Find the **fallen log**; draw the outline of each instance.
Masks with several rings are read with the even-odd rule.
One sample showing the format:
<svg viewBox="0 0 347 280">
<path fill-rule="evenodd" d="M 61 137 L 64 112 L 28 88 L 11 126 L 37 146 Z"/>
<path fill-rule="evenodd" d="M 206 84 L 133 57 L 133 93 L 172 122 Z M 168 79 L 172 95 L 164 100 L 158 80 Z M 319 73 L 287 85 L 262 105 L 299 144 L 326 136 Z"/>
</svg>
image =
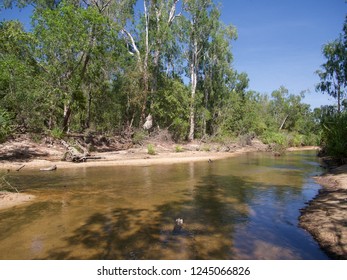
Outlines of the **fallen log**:
<svg viewBox="0 0 347 280">
<path fill-rule="evenodd" d="M 63 145 L 67 150 L 67 152 L 65 155 L 65 160 L 69 160 L 73 162 L 79 163 L 80 162 L 85 162 L 90 159 L 102 159 L 102 157 L 100 157 L 90 156 L 86 148 L 85 148 L 79 143 L 77 143 L 81 150 L 85 151 L 84 152 L 83 154 L 79 152 L 76 148 L 73 147 L 63 140 L 61 141 Z"/>
<path fill-rule="evenodd" d="M 75 148 L 67 143 L 66 141 L 62 140 L 61 141 L 62 145 L 67 149 L 67 153 L 65 155 L 64 159 L 66 160 L 70 160 L 73 162 L 80 162 L 85 161 L 87 154 L 83 154 L 81 153 Z"/>
<path fill-rule="evenodd" d="M 52 166 L 44 168 L 40 168 L 40 171 L 53 171 L 57 169 L 57 166 L 55 165 Z"/>
</svg>

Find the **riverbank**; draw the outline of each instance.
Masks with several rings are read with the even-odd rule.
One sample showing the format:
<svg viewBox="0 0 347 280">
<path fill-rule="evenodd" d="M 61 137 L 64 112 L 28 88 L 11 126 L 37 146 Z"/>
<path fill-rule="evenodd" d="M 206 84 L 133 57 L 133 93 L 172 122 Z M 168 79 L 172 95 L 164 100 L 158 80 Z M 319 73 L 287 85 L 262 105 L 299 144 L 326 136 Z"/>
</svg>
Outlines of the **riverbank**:
<svg viewBox="0 0 347 280">
<path fill-rule="evenodd" d="M 103 166 L 146 166 L 156 164 L 164 164 L 181 163 L 197 161 L 204 161 L 215 160 L 230 157 L 249 152 L 266 151 L 268 146 L 262 143 L 258 140 L 254 138 L 249 145 L 242 146 L 235 143 L 224 145 L 213 143 L 207 144 L 195 142 L 179 145 L 171 143 L 151 143 L 152 149 L 150 154 L 146 144 L 122 150 L 111 150 L 104 152 L 95 152 L 91 153 L 92 158 L 84 162 L 76 163 L 62 160 L 65 152 L 65 149 L 59 145 L 43 145 L 33 143 L 29 141 L 21 142 L 10 142 L 0 148 L 0 171 L 4 170 L 8 172 L 19 172 L 25 169 L 36 169 L 46 168 L 55 165 L 57 169 L 68 168 L 79 168 Z"/>
<path fill-rule="evenodd" d="M 323 186 L 318 195 L 310 202 L 306 208 L 302 209 L 302 214 L 300 218 L 300 226 L 309 232 L 317 241 L 323 250 L 334 259 L 347 259 L 347 165 L 344 165 L 331 170 L 325 174 L 316 178 L 316 181 Z"/>
<path fill-rule="evenodd" d="M 27 137 L 23 137 L 14 139 L 5 143 L 0 146 L 0 210 L 20 205 L 34 200 L 34 196 L 21 193 L 3 192 L 2 183 L 8 184 L 4 180 L 8 174 L 30 170 L 49 169 L 54 166 L 54 170 L 73 168 L 79 168 L 111 166 L 146 166 L 158 164 L 165 164 L 184 163 L 202 161 L 210 162 L 216 160 L 236 156 L 247 152 L 266 151 L 269 147 L 255 138 L 247 145 L 241 145 L 237 143 L 222 144 L 214 143 L 191 142 L 179 145 L 170 141 L 156 141 L 152 139 L 149 143 L 132 147 L 127 149 L 113 149 L 109 147 L 102 147 L 105 151 L 96 151 L 91 154 L 94 159 L 78 163 L 63 161 L 62 159 L 66 150 L 59 142 L 48 144 L 43 142 L 39 143 L 35 143 Z M 155 154 L 149 154 L 147 146 L 150 143 Z M 44 172 L 56 172 L 54 171 L 41 171 Z"/>
</svg>

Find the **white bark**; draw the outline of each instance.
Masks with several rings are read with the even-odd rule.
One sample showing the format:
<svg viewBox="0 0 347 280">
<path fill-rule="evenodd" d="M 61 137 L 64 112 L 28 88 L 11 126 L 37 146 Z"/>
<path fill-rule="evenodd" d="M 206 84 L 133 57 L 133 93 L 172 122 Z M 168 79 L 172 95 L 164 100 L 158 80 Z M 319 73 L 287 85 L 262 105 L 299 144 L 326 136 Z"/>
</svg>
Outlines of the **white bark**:
<svg viewBox="0 0 347 280">
<path fill-rule="evenodd" d="M 191 94 L 190 115 L 190 129 L 188 137 L 189 142 L 190 141 L 194 140 L 195 122 L 195 97 L 197 82 L 197 78 L 198 48 L 198 43 L 196 38 L 193 38 L 193 42 L 191 58 L 190 66 L 191 84 Z"/>
<path fill-rule="evenodd" d="M 148 130 L 152 128 L 153 124 L 153 120 L 151 115 L 149 114 L 146 119 L 146 121 L 143 126 L 143 129 Z"/>
<path fill-rule="evenodd" d="M 141 56 L 140 52 L 137 47 L 135 41 L 133 37 L 127 30 L 123 28 L 122 31 L 124 33 L 125 33 L 130 41 L 131 44 L 137 56 L 139 62 L 141 62 Z"/>
</svg>

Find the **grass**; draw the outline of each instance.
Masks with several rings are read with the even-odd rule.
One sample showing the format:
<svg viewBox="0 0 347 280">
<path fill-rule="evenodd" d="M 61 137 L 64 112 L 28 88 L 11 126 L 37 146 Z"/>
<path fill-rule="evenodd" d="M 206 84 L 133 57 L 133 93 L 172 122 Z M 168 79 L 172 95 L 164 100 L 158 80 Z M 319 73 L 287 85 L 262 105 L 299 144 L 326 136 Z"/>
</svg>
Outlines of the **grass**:
<svg viewBox="0 0 347 280">
<path fill-rule="evenodd" d="M 148 144 L 147 147 L 147 153 L 150 155 L 155 155 L 156 153 L 154 146 L 152 144 Z"/>
<path fill-rule="evenodd" d="M 179 145 L 175 146 L 175 152 L 178 153 L 179 153 L 184 151 L 183 147 Z"/>
</svg>

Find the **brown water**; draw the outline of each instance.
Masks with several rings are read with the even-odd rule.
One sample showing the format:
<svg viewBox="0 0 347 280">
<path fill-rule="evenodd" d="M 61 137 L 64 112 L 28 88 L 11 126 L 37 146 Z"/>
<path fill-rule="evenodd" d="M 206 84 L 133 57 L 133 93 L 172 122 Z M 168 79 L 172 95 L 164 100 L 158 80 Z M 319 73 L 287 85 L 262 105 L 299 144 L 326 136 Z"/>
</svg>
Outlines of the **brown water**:
<svg viewBox="0 0 347 280">
<path fill-rule="evenodd" d="M 315 184 L 311 176 L 320 174 L 321 170 L 314 152 L 295 152 L 280 158 L 274 158 L 266 154 L 258 153 L 212 162 L 134 167 L 79 168 L 52 172 L 26 171 L 22 170 L 9 179 L 20 189 L 37 196 L 35 203 L 0 211 L 0 259 L 327 259 L 310 235 L 298 227 L 299 209 L 317 193 L 319 185 Z M 184 219 L 183 230 L 177 234 L 173 233 L 174 222 L 177 217 Z"/>
</svg>

